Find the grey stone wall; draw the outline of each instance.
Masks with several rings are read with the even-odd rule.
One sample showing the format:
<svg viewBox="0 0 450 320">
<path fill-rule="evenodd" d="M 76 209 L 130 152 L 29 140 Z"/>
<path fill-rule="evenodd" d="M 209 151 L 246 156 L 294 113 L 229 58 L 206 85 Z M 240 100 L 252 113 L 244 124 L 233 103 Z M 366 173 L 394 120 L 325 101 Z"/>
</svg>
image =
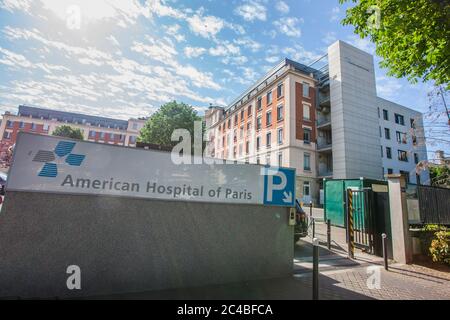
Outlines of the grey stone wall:
<svg viewBox="0 0 450 320">
<path fill-rule="evenodd" d="M 288 209 L 255 205 L 230 205 L 222 204 L 148 200 L 114 197 L 69 195 L 42 193 L 8 192 L 0 216 L 0 297 L 38 297 L 42 298 L 88 296 L 206 285 L 292 275 L 293 247 L 293 227 L 288 226 Z M 81 290 L 68 290 L 66 284 L 69 275 L 65 272 L 69 265 L 78 265 L 81 269 Z"/>
</svg>

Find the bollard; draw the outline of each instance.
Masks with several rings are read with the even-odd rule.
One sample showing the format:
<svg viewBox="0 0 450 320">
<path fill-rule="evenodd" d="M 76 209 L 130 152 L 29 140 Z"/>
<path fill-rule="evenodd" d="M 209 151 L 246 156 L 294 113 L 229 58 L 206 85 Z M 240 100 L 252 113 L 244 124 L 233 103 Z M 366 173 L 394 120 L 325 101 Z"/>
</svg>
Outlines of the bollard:
<svg viewBox="0 0 450 320">
<path fill-rule="evenodd" d="M 329 219 L 327 219 L 327 246 L 328 250 L 331 250 L 331 220 Z"/>
<path fill-rule="evenodd" d="M 313 297 L 312 295 L 313 300 L 319 300 L 319 240 L 316 238 L 314 238 L 312 244 L 313 242 Z"/>
<path fill-rule="evenodd" d="M 351 189 L 347 189 L 347 200 L 348 198 L 347 205 L 347 224 L 348 246 L 348 254 L 349 258 L 354 259 L 354 241 L 353 220 L 353 194 Z"/>
<path fill-rule="evenodd" d="M 315 238 L 315 220 L 314 218 L 310 218 L 312 219 L 312 237 Z"/>
<path fill-rule="evenodd" d="M 382 235 L 382 244 L 383 250 L 384 266 L 385 270 L 389 271 L 388 270 L 388 262 L 387 245 L 387 236 L 384 232 Z"/>
<path fill-rule="evenodd" d="M 312 217 L 312 201 L 310 201 L 310 217 Z"/>
</svg>

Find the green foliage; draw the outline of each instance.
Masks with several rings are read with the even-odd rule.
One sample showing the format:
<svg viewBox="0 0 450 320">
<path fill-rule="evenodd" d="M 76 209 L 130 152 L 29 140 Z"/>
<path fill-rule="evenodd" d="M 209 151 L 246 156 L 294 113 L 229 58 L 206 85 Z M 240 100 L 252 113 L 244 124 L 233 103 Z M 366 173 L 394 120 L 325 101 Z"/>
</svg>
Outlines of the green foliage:
<svg viewBox="0 0 450 320">
<path fill-rule="evenodd" d="M 84 139 L 82 131 L 78 128 L 74 128 L 68 125 L 63 125 L 58 127 L 53 131 L 52 135 L 57 136 L 75 139 L 82 140 Z"/>
<path fill-rule="evenodd" d="M 193 138 L 194 134 L 194 121 L 201 121 L 201 117 L 197 116 L 197 112 L 190 106 L 186 104 L 174 101 L 162 105 L 159 110 L 152 115 L 141 130 L 138 139 L 140 142 L 156 144 L 167 146 L 174 146 L 177 142 L 171 141 L 171 136 L 174 130 L 183 128 L 188 130 Z"/>
<path fill-rule="evenodd" d="M 346 17 L 342 22 L 345 26 L 350 24 L 355 27 L 354 32 L 362 38 L 369 37 L 376 46 L 376 53 L 383 59 L 379 65 L 388 69 L 388 74 L 397 77 L 407 77 L 413 84 L 419 78 L 425 81 L 434 80 L 437 85 L 443 85 L 450 89 L 450 46 L 449 42 L 450 36 L 450 2 L 445 0 L 352 0 L 356 5 L 348 9 Z M 367 22 L 373 20 L 373 6 L 377 6 L 381 15 L 379 28 L 373 26 Z M 341 4 L 351 1 L 349 0 L 339 0 Z"/>
<path fill-rule="evenodd" d="M 447 230 L 443 230 L 435 233 L 435 238 L 431 241 L 431 245 L 429 251 L 434 262 L 439 262 L 444 263 L 450 265 L 450 232 L 446 231 Z"/>
<path fill-rule="evenodd" d="M 431 183 L 434 186 L 445 187 L 450 188 L 450 169 L 448 166 L 444 165 L 439 166 L 435 165 L 429 167 Z"/>
</svg>

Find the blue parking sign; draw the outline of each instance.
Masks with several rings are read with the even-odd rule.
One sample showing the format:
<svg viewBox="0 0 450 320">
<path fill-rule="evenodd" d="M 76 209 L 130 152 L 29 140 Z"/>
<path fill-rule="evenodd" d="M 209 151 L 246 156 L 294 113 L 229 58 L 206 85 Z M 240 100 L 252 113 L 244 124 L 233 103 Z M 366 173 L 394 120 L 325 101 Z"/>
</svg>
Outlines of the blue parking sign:
<svg viewBox="0 0 450 320">
<path fill-rule="evenodd" d="M 293 207 L 295 202 L 295 169 L 289 168 L 270 167 L 266 167 L 264 170 L 264 205 L 273 205 L 280 206 Z"/>
</svg>

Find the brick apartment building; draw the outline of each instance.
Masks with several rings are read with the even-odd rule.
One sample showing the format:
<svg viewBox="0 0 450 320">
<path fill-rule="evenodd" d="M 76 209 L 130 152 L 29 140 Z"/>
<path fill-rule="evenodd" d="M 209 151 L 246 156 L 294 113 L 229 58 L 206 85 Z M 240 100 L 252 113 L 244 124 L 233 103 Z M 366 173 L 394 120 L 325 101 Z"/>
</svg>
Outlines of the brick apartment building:
<svg viewBox="0 0 450 320">
<path fill-rule="evenodd" d="M 126 146 L 135 146 L 137 137 L 146 120 L 144 119 L 136 119 L 122 120 L 54 110 L 20 105 L 17 114 L 13 114 L 6 112 L 3 116 L 0 126 L 0 159 L 4 158 L 9 147 L 15 143 L 17 135 L 20 131 L 49 135 L 58 127 L 62 125 L 68 125 L 81 130 L 84 136 L 84 140 L 95 142 Z"/>
<path fill-rule="evenodd" d="M 296 197 L 305 202 L 320 203 L 323 178 L 353 179 L 362 177 L 381 179 L 388 173 L 403 173 L 411 183 L 428 183 L 430 175 L 426 171 L 416 175 L 416 163 L 427 159 L 422 114 L 411 109 L 378 97 L 376 90 L 373 56 L 342 41 L 337 41 L 329 47 L 326 55 L 309 66 L 285 59 L 243 93 L 226 108 L 212 106 L 204 113 L 208 134 L 207 154 L 212 157 L 250 163 L 276 165 L 295 168 L 297 173 L 297 184 Z"/>
</svg>

